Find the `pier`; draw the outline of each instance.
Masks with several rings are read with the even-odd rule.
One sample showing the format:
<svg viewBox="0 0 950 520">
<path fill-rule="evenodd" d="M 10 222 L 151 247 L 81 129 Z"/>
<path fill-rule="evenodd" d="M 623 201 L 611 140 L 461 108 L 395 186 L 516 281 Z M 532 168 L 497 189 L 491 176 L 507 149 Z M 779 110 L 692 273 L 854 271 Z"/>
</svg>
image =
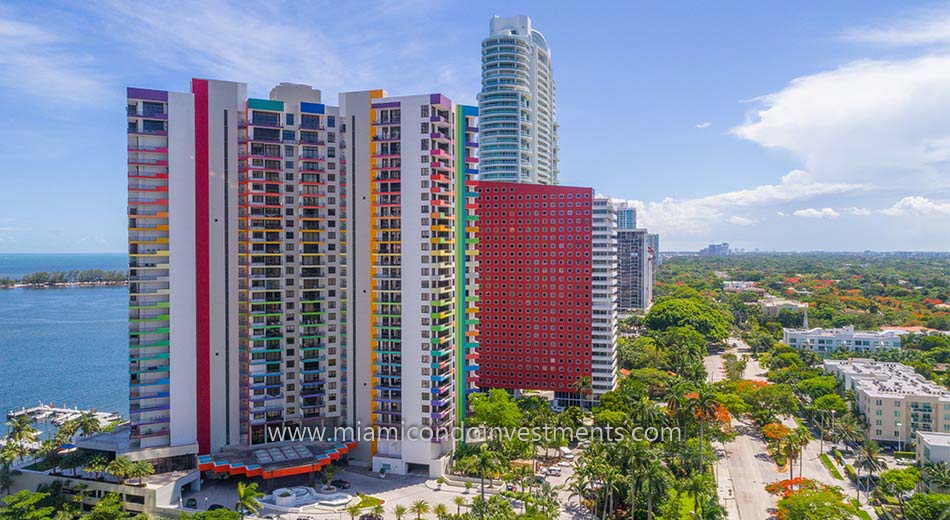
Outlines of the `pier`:
<svg viewBox="0 0 950 520">
<path fill-rule="evenodd" d="M 99 422 L 102 427 L 122 419 L 120 414 L 113 412 L 100 412 L 95 409 L 89 410 L 84 410 L 77 408 L 57 407 L 52 404 L 48 405 L 41 403 L 36 406 L 28 408 L 24 407 L 18 410 L 14 410 L 7 413 L 7 419 L 12 419 L 22 416 L 29 416 L 32 422 L 44 422 L 52 424 L 58 427 L 71 420 L 77 419 L 86 414 L 92 414 Z"/>
</svg>

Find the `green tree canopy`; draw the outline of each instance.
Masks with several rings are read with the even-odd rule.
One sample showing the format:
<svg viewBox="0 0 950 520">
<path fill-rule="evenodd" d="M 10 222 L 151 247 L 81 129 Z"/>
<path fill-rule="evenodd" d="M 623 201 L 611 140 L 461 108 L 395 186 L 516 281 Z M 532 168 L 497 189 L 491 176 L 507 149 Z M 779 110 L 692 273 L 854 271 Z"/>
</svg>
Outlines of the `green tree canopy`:
<svg viewBox="0 0 950 520">
<path fill-rule="evenodd" d="M 672 327 L 691 327 L 700 333 L 709 341 L 721 341 L 728 337 L 729 320 L 720 312 L 703 300 L 691 298 L 670 298 L 656 303 L 647 314 L 644 320 L 644 325 L 648 328 L 655 331 L 662 331 Z"/>
</svg>

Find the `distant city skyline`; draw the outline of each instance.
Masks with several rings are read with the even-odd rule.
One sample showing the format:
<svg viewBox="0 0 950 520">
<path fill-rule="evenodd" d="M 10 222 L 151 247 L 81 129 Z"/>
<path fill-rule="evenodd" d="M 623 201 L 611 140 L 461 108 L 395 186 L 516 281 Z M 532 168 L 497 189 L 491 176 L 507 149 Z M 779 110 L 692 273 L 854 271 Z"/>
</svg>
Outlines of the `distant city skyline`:
<svg viewBox="0 0 950 520">
<path fill-rule="evenodd" d="M 886 2 L 842 2 L 830 5 L 711 6 L 702 11 L 692 6 L 604 5 L 599 16 L 582 4 L 484 2 L 476 6 L 389 2 L 318 7 L 280 2 L 237 3 L 219 0 L 184 8 L 171 1 L 133 7 L 113 0 L 86 6 L 57 1 L 0 5 L 0 103 L 5 107 L 0 132 L 0 153 L 5 158 L 0 193 L 0 253 L 115 252 L 126 250 L 125 158 L 122 152 L 125 85 L 141 85 L 178 90 L 192 77 L 248 79 L 248 95 L 261 97 L 282 80 L 319 85 L 330 98 L 342 91 L 387 87 L 395 95 L 437 91 L 460 103 L 476 104 L 481 84 L 481 44 L 492 16 L 528 15 L 550 45 L 557 90 L 559 182 L 567 186 L 593 186 L 597 194 L 632 201 L 639 225 L 661 234 L 665 251 L 697 250 L 711 243 L 728 242 L 734 249 L 787 251 L 950 250 L 950 5 L 924 2 L 911 8 Z M 442 37 L 434 41 L 428 23 L 419 23 L 420 12 L 439 23 Z M 303 23 L 316 16 L 338 20 L 333 25 Z"/>
</svg>

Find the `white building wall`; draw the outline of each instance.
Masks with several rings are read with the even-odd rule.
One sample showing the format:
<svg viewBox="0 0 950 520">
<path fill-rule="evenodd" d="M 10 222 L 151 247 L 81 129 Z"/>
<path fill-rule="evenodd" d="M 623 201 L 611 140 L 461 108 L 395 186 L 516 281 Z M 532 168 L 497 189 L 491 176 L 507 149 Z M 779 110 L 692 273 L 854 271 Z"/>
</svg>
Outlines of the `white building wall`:
<svg viewBox="0 0 950 520">
<path fill-rule="evenodd" d="M 169 355 L 170 446 L 193 445 L 196 439 L 196 362 L 196 339 L 195 224 L 195 208 L 194 177 L 195 169 L 194 97 L 191 93 L 168 93 L 169 203 L 169 301 L 170 339 Z"/>
<path fill-rule="evenodd" d="M 213 80 L 209 82 L 208 130 L 209 146 L 209 267 L 210 321 L 211 447 L 213 452 L 225 446 L 240 444 L 240 376 L 238 290 L 238 129 L 237 123 L 246 105 L 246 86 L 240 83 Z M 225 111 L 227 111 L 227 126 L 225 126 Z"/>
<path fill-rule="evenodd" d="M 370 291 L 372 286 L 370 230 L 371 226 L 370 181 L 370 108 L 373 91 L 346 92 L 339 95 L 340 115 L 347 121 L 348 193 L 347 215 L 349 239 L 347 243 L 348 285 L 347 320 L 348 346 L 348 383 L 349 401 L 347 419 L 349 425 L 358 428 L 369 428 L 372 423 L 371 382 L 372 367 L 371 352 L 372 321 Z M 370 444 L 362 441 L 350 455 L 350 460 L 359 464 L 371 465 Z"/>
</svg>

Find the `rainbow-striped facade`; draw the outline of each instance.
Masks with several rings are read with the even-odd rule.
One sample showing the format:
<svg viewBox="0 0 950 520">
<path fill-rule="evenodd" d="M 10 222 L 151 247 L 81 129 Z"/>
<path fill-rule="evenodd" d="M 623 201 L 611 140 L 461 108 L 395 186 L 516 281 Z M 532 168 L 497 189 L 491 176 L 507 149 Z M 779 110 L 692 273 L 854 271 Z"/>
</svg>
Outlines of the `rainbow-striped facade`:
<svg viewBox="0 0 950 520">
<path fill-rule="evenodd" d="M 475 389 L 477 325 L 476 107 L 460 106 L 440 94 L 388 98 L 383 91 L 343 93 L 338 107 L 323 104 L 320 91 L 305 85 L 279 84 L 267 99 L 247 98 L 245 84 L 195 78 L 188 94 L 129 88 L 130 389 L 133 449 L 153 449 L 155 457 L 201 453 L 206 465 L 227 449 L 267 443 L 270 428 L 350 426 L 361 441 L 361 428 L 372 428 L 378 439 L 346 446 L 349 461 L 401 474 L 419 466 L 440 475 L 454 447 L 453 426 L 464 419 L 467 394 Z M 414 440 L 405 434 L 410 427 L 435 432 L 432 439 Z"/>
</svg>

